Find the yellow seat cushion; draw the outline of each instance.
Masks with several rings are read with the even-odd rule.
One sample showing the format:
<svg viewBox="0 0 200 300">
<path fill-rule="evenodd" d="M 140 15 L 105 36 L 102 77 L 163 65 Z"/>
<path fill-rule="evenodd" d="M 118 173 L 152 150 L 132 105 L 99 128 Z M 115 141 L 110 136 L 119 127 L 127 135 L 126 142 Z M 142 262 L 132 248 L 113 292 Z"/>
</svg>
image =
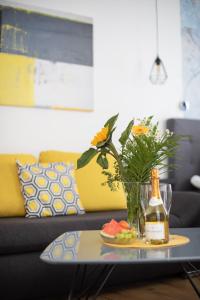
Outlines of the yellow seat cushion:
<svg viewBox="0 0 200 300">
<path fill-rule="evenodd" d="M 85 211 L 94 211 L 115 210 L 126 209 L 126 200 L 122 185 L 118 191 L 112 192 L 107 185 L 102 187 L 102 183 L 106 181 L 106 177 L 101 173 L 102 171 L 101 167 L 96 163 L 96 158 L 94 158 L 88 165 L 83 168 L 76 170 L 75 169 L 75 173 L 80 199 L 82 202 Z M 45 151 L 40 153 L 39 160 L 40 163 L 55 162 L 59 162 L 74 163 L 76 168 L 77 159 L 80 157 L 80 153 L 65 152 L 59 151 Z"/>
<path fill-rule="evenodd" d="M 25 216 L 24 200 L 20 189 L 20 185 L 17 171 L 16 160 L 20 160 L 23 163 L 34 163 L 38 160 L 32 155 L 20 154 L 0 154 L 0 211 L 0 217 L 6 217 Z"/>
</svg>

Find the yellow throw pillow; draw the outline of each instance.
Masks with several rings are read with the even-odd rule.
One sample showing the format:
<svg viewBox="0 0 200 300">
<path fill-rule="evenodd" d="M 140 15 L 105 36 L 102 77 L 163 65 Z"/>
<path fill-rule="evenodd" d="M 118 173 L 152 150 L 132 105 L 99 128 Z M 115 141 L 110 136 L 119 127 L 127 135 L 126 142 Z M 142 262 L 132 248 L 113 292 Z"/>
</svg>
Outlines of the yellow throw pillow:
<svg viewBox="0 0 200 300">
<path fill-rule="evenodd" d="M 34 163 L 38 160 L 32 155 L 24 154 L 0 154 L 0 217 L 10 217 L 25 216 L 24 202 L 23 197 L 20 190 L 20 185 L 17 172 L 16 160 L 20 160 L 23 163 Z"/>
<path fill-rule="evenodd" d="M 107 185 L 102 187 L 102 183 L 106 181 L 106 177 L 101 173 L 102 171 L 101 167 L 96 163 L 96 158 L 94 158 L 88 165 L 81 169 L 75 170 L 75 174 L 77 182 L 80 198 L 86 211 L 94 211 L 115 210 L 126 209 L 126 201 L 124 191 L 121 185 L 120 188 L 117 192 L 112 192 Z M 72 162 L 76 167 L 77 160 L 80 156 L 80 153 L 76 153 L 57 151 L 45 151 L 40 153 L 39 162 L 43 163 L 50 162 Z M 112 157 L 110 157 L 111 162 Z"/>
<path fill-rule="evenodd" d="M 85 213 L 83 207 L 80 201 L 76 186 L 74 175 L 74 168 L 72 164 L 67 165 L 67 164 L 61 162 L 57 163 L 35 164 L 31 165 L 27 164 L 23 165 L 19 162 L 17 162 L 19 177 L 21 184 L 22 192 L 24 197 L 25 203 L 26 217 L 45 217 L 61 215 L 81 214 Z"/>
</svg>

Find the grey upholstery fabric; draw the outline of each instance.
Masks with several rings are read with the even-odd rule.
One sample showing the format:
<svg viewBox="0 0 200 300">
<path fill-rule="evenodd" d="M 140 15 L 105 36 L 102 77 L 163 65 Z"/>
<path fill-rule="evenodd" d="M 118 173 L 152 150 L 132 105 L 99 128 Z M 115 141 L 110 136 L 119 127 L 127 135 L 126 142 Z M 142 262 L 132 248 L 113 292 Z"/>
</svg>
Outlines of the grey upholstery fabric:
<svg viewBox="0 0 200 300">
<path fill-rule="evenodd" d="M 174 228 L 185 227 L 200 227 L 200 194 L 198 193 L 187 191 L 182 192 L 180 191 L 175 191 L 177 192 L 173 192 L 172 203 L 171 211 L 170 216 L 170 227 L 176 227 Z"/>
<path fill-rule="evenodd" d="M 83 215 L 75 215 L 63 216 L 40 218 L 26 218 L 22 217 L 16 218 L 0 218 L 0 254 L 14 254 L 18 253 L 27 252 L 41 251 L 51 242 L 57 237 L 66 231 L 81 230 L 100 229 L 102 225 L 112 218 L 118 220 L 127 218 L 127 214 L 126 210 L 120 210 L 118 211 L 108 211 L 87 213 Z"/>
<path fill-rule="evenodd" d="M 20 218 L 0 218 L 0 254 L 12 254 L 33 252 L 37 251 L 41 251 L 51 242 L 61 234 L 67 231 L 100 229 L 102 225 L 112 218 L 119 220 L 128 218 L 125 210 L 121 210 L 119 211 L 108 211 L 87 213 L 83 215 L 59 216 L 51 218 L 33 218 L 31 219 L 22 217 Z M 185 227 L 200 226 L 200 194 L 192 192 L 177 192 L 179 191 L 173 193 L 173 199 L 170 220 L 170 227 Z"/>
<path fill-rule="evenodd" d="M 175 155 L 173 158 L 169 159 L 169 163 L 175 164 L 175 169 L 169 173 L 169 180 L 173 185 L 174 190 L 196 190 L 190 183 L 190 178 L 194 175 L 200 175 L 200 120 L 180 119 L 167 119 L 167 128 L 172 131 L 176 134 L 187 136 L 181 142 Z"/>
</svg>

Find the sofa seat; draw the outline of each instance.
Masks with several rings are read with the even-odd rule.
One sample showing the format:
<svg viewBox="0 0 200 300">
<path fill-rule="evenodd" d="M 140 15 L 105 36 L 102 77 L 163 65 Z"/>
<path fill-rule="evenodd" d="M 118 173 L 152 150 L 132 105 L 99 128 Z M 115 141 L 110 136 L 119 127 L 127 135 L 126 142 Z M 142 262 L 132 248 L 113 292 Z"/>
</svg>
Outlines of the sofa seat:
<svg viewBox="0 0 200 300">
<path fill-rule="evenodd" d="M 114 211 L 88 212 L 83 215 L 75 215 L 39 218 L 30 218 L 18 217 L 0 218 L 0 254 L 18 254 L 32 252 L 40 252 L 44 250 L 47 245 L 64 232 L 76 230 L 89 230 L 100 229 L 103 224 L 107 222 L 112 218 L 118 220 L 127 218 L 127 210 L 116 210 Z M 200 227 L 200 196 L 198 193 L 190 192 L 181 192 L 175 191 L 173 195 L 172 205 L 170 217 L 170 227 Z"/>
<path fill-rule="evenodd" d="M 77 215 L 61 216 L 41 218 L 26 218 L 22 217 L 4 218 L 0 218 L 0 254 L 13 254 L 30 252 L 43 251 L 45 247 L 61 234 L 67 231 L 79 230 L 83 230 L 100 229 L 103 224 L 107 222 L 112 218 L 118 220 L 127 218 L 127 214 L 126 210 L 118 210 L 116 211 L 88 212 L 83 215 Z"/>
</svg>

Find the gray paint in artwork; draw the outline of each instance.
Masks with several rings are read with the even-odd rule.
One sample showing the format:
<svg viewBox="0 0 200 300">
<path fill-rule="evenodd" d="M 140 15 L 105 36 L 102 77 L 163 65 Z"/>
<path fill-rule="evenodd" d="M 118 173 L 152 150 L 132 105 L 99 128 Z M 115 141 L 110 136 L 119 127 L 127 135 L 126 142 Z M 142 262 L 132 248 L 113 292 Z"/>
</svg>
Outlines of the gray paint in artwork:
<svg viewBox="0 0 200 300">
<path fill-rule="evenodd" d="M 3 52 L 28 56 L 55 62 L 63 62 L 82 65 L 93 66 L 93 25 L 77 21 L 37 13 L 14 8 L 1 6 L 0 9 L 1 30 L 2 40 L 0 51 Z"/>
<path fill-rule="evenodd" d="M 188 109 L 185 110 L 185 117 L 199 119 L 200 117 L 200 0 L 180 0 L 181 8 L 181 14 L 182 36 L 183 60 L 183 101 L 188 103 Z"/>
</svg>

